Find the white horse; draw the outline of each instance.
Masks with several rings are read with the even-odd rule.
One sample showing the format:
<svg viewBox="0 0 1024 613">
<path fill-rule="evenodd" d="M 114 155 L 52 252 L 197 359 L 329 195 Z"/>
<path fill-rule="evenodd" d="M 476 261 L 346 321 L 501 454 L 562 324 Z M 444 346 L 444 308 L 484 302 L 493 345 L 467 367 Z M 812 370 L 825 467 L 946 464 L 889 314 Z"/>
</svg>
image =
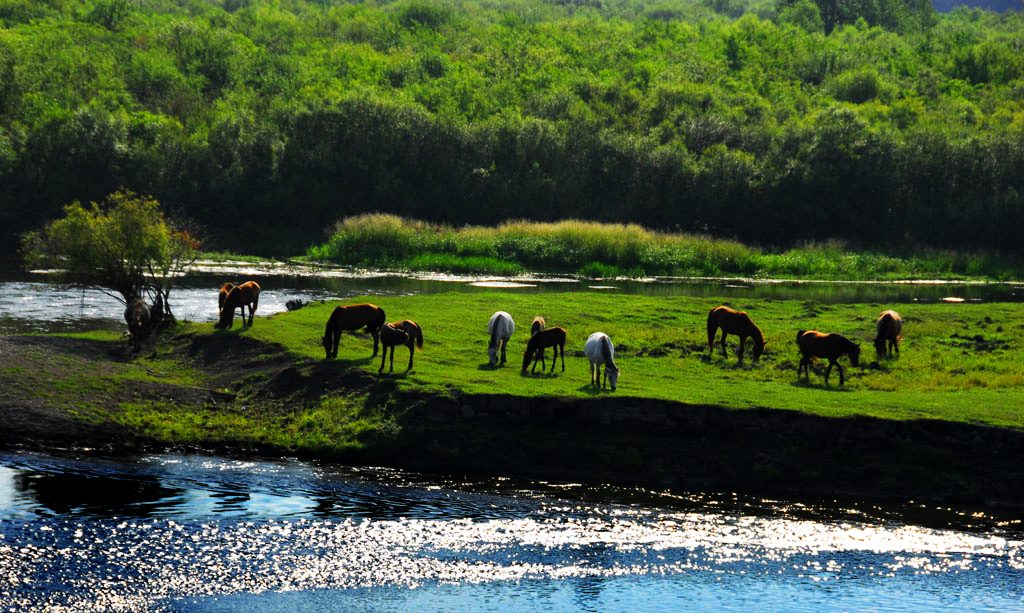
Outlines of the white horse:
<svg viewBox="0 0 1024 613">
<path fill-rule="evenodd" d="M 888 347 L 888 353 L 891 357 L 894 349 L 898 357 L 899 351 L 899 341 L 902 340 L 901 334 L 903 321 L 900 315 L 894 309 L 881 312 L 876 322 L 876 337 L 873 341 L 879 358 L 886 356 L 886 350 Z"/>
<path fill-rule="evenodd" d="M 591 384 L 603 388 L 605 383 L 610 383 L 612 392 L 616 390 L 619 370 L 614 360 L 614 347 L 608 335 L 602 332 L 595 332 L 588 337 L 584 347 L 584 352 L 590 362 Z M 605 366 L 603 383 L 601 377 L 601 364 Z"/>
<path fill-rule="evenodd" d="M 506 361 L 506 346 L 515 329 L 515 325 L 511 315 L 504 311 L 497 311 L 491 317 L 488 323 L 488 332 L 490 339 L 488 347 L 489 363 L 492 366 L 496 365 L 498 358 L 497 354 L 500 347 L 500 360 L 503 365 Z"/>
</svg>

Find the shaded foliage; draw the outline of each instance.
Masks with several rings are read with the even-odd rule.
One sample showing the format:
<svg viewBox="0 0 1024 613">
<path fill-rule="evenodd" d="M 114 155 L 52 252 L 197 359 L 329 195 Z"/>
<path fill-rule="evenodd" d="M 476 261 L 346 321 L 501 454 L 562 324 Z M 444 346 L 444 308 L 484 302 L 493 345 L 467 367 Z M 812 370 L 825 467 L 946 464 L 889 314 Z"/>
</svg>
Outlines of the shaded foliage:
<svg viewBox="0 0 1024 613">
<path fill-rule="evenodd" d="M 502 2 L 384 2 L 105 0 L 0 1 L 0 226 L 6 238 L 57 217 L 66 202 L 99 200 L 120 186 L 150 195 L 208 228 L 212 246 L 279 254 L 300 252 L 338 218 L 378 210 L 437 222 L 487 224 L 510 218 L 634 221 L 655 228 L 720 234 L 767 246 L 839 237 L 863 244 L 911 243 L 1024 252 L 1020 236 L 1024 214 L 1024 17 L 960 9 L 939 17 L 919 1 L 842 3 L 838 14 L 823 1 L 693 3 L 685 0 L 573 2 L 506 0 Z"/>
</svg>

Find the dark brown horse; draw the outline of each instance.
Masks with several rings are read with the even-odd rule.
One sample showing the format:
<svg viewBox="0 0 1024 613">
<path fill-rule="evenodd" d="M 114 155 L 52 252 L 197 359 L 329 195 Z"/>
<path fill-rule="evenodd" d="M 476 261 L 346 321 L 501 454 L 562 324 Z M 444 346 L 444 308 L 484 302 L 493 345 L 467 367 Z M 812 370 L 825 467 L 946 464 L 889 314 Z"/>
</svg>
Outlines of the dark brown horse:
<svg viewBox="0 0 1024 613">
<path fill-rule="evenodd" d="M 899 355 L 899 341 L 903 339 L 900 335 L 902 328 L 903 321 L 900 315 L 896 312 L 892 310 L 886 310 L 881 313 L 876 322 L 876 335 L 874 343 L 878 357 L 880 358 L 886 355 L 886 347 L 888 343 L 888 355 L 892 356 L 894 349 L 897 356 Z"/>
<path fill-rule="evenodd" d="M 249 281 L 231 288 L 220 305 L 219 320 L 215 327 L 221 329 L 232 327 L 235 310 L 241 307 L 243 322 L 243 326 L 252 326 L 254 315 L 257 309 L 261 287 L 254 281 Z M 249 315 L 248 322 L 245 321 L 245 306 L 249 307 Z"/>
<path fill-rule="evenodd" d="M 828 358 L 829 364 L 825 374 L 825 381 L 827 385 L 830 372 L 833 366 L 837 366 L 840 374 L 840 385 L 844 385 L 844 370 L 837 360 L 844 354 L 848 354 L 852 366 L 859 366 L 860 347 L 856 344 L 839 334 L 828 334 L 815 331 L 809 331 L 799 330 L 797 334 L 797 343 L 802 355 L 798 370 L 798 379 L 802 370 L 809 381 L 809 365 L 812 357 Z"/>
<path fill-rule="evenodd" d="M 385 359 L 390 347 L 390 362 L 389 373 L 393 371 L 394 350 L 397 346 L 404 345 L 408 347 L 410 355 L 407 370 L 411 370 L 413 366 L 414 345 L 423 348 L 423 337 L 421 328 L 416 322 L 409 320 L 404 320 L 400 322 L 394 322 L 384 325 L 380 330 L 380 342 L 383 349 L 381 365 L 378 373 L 383 371 Z"/>
<path fill-rule="evenodd" d="M 531 324 L 531 336 L 545 329 L 546 326 L 546 322 L 544 318 L 540 316 L 535 316 Z M 545 348 L 539 348 L 539 359 L 542 365 L 542 370 L 546 369 L 545 352 Z"/>
<path fill-rule="evenodd" d="M 226 282 L 219 288 L 218 299 L 218 313 L 220 313 L 223 308 L 225 300 L 232 289 L 234 289 L 237 285 L 231 282 Z M 244 306 L 239 306 L 242 310 L 241 314 L 244 318 Z"/>
<path fill-rule="evenodd" d="M 539 331 L 530 338 L 524 356 L 522 368 L 522 372 L 525 373 L 532 359 L 533 365 L 531 372 L 535 371 L 538 356 L 540 351 L 547 347 L 554 347 L 554 352 L 551 372 L 555 372 L 554 371 L 559 355 L 561 355 L 562 367 L 562 372 L 565 372 L 564 355 L 564 346 L 566 341 L 567 333 L 565 329 L 560 327 L 555 327 Z"/>
<path fill-rule="evenodd" d="M 728 334 L 734 334 L 739 336 L 739 347 L 738 352 L 739 362 L 742 362 L 745 343 L 748 337 L 753 338 L 753 358 L 755 363 L 763 353 L 766 343 L 761 331 L 752 321 L 747 313 L 724 306 L 719 306 L 710 310 L 707 319 L 708 350 L 713 353 L 714 338 L 718 329 L 722 329 L 721 344 L 723 355 L 727 355 L 726 339 Z"/>
<path fill-rule="evenodd" d="M 341 333 L 346 330 L 353 331 L 363 328 L 372 335 L 374 343 L 373 356 L 377 355 L 378 351 L 380 331 L 385 322 L 385 313 L 383 309 L 373 304 L 356 304 L 336 307 L 327 321 L 324 335 L 321 340 L 326 353 L 326 359 L 336 358 L 341 337 Z"/>
<path fill-rule="evenodd" d="M 141 346 L 144 336 L 148 333 L 150 318 L 150 310 L 143 299 L 134 299 L 127 304 L 124 313 L 124 317 L 129 329 L 129 339 L 135 353 L 137 353 L 141 350 Z"/>
</svg>

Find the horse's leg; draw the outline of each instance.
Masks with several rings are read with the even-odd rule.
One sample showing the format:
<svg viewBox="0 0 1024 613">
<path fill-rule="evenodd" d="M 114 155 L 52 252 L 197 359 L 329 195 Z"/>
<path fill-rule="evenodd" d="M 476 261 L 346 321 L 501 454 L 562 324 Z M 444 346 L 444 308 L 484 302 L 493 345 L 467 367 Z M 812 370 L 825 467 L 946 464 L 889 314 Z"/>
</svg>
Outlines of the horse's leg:
<svg viewBox="0 0 1024 613">
<path fill-rule="evenodd" d="M 844 384 L 844 370 L 841 364 L 837 362 L 836 361 L 836 365 L 839 371 L 840 377 L 840 385 L 843 386 Z"/>
<path fill-rule="evenodd" d="M 393 368 L 394 354 L 397 347 L 397 345 L 392 345 L 390 349 L 390 360 L 389 373 L 393 373 Z M 386 353 L 386 348 L 385 351 Z"/>
<path fill-rule="evenodd" d="M 407 371 L 411 370 L 413 366 L 413 359 L 415 343 L 410 336 L 410 340 L 408 344 L 409 351 L 410 353 L 408 366 Z"/>
<path fill-rule="evenodd" d="M 708 337 L 708 344 L 709 354 L 713 355 L 714 338 L 717 331 L 717 324 L 709 320 L 707 327 Z"/>
<path fill-rule="evenodd" d="M 745 343 L 747 337 L 743 335 L 739 336 L 738 361 L 738 362 L 742 364 L 744 351 Z"/>
<path fill-rule="evenodd" d="M 564 353 L 564 343 L 560 345 L 559 346 L 559 353 L 561 357 L 562 367 L 562 372 L 565 372 Z"/>
<path fill-rule="evenodd" d="M 542 371 L 546 369 L 546 362 L 545 355 L 546 351 L 543 347 L 538 349 L 538 353 L 541 363 L 542 367 Z"/>
<path fill-rule="evenodd" d="M 378 374 L 382 373 L 384 366 L 386 358 L 387 352 L 387 348 L 385 347 L 383 352 L 382 355 L 382 359 L 380 367 L 378 371 Z"/>
<path fill-rule="evenodd" d="M 589 362 L 590 372 L 589 370 L 590 378 L 590 383 L 593 388 L 595 381 L 594 376 L 595 378 L 594 370 L 595 366 L 594 362 Z"/>
<path fill-rule="evenodd" d="M 341 335 L 341 330 L 331 330 L 331 337 L 332 347 L 331 358 L 333 359 L 337 358 Z"/>
<path fill-rule="evenodd" d="M 507 338 L 503 338 L 499 340 L 501 347 L 501 364 L 506 364 L 506 358 Z"/>
<path fill-rule="evenodd" d="M 727 342 L 726 344 L 727 333 L 723 327 L 722 331 L 721 344 L 723 356 L 727 357 Z"/>
<path fill-rule="evenodd" d="M 829 363 L 825 373 L 825 382 L 827 385 L 829 378 L 830 372 L 834 366 L 839 364 L 833 359 L 829 357 Z M 840 371 L 841 373 L 841 366 Z"/>
<path fill-rule="evenodd" d="M 380 328 L 375 328 L 377 329 L 371 330 L 371 334 L 373 338 L 374 343 L 373 352 L 373 356 L 376 356 L 378 352 L 379 339 L 380 335 Z M 384 348 L 385 354 L 386 352 L 386 348 Z"/>
</svg>

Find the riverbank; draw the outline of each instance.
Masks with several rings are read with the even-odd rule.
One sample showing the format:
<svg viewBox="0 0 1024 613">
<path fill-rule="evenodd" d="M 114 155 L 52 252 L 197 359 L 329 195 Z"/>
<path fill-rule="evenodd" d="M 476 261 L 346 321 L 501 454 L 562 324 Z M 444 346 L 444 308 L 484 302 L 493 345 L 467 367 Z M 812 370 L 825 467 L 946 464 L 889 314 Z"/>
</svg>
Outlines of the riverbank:
<svg viewBox="0 0 1024 613">
<path fill-rule="evenodd" d="M 337 361 L 325 362 L 318 342 L 330 305 L 316 305 L 258 320 L 252 329 L 214 332 L 208 324 L 184 324 L 162 338 L 154 354 L 128 359 L 124 341 L 113 332 L 0 338 L 0 386 L 9 391 L 0 402 L 0 444 L 9 447 L 75 447 L 117 452 L 172 449 L 240 454 L 287 455 L 422 470 L 639 485 L 679 490 L 923 500 L 1018 506 L 1024 498 L 1024 394 L 1016 333 L 1024 319 L 1023 307 L 1012 305 L 897 305 L 908 320 L 902 358 L 878 364 L 864 341 L 866 369 L 850 369 L 847 386 L 823 385 L 818 368 L 809 383 L 795 381 L 796 356 L 787 330 L 805 319 L 818 327 L 862 337 L 877 311 L 877 305 L 818 306 L 769 300 L 746 305 L 769 337 L 769 347 L 760 364 L 736 367 L 734 357 L 707 357 L 700 325 L 705 305 L 700 300 L 564 294 L 549 305 L 538 304 L 544 297 L 495 292 L 477 297 L 446 295 L 380 298 L 390 320 L 411 317 L 423 324 L 427 343 L 412 372 L 378 378 L 368 336 L 345 334 Z M 570 329 L 566 374 L 521 376 L 518 364 L 525 334 L 520 330 L 509 349 L 510 364 L 494 370 L 486 365 L 485 319 L 496 303 L 510 310 L 525 328 L 533 305 L 553 323 Z M 587 366 L 579 351 L 587 321 L 604 328 L 619 345 L 620 387 L 616 393 L 593 391 L 587 384 Z M 402 372 L 408 356 L 401 348 L 395 366 Z"/>
<path fill-rule="evenodd" d="M 705 235 L 657 232 L 634 224 L 618 224 L 576 220 L 549 222 L 510 221 L 494 227 L 468 226 L 458 228 L 385 214 L 367 214 L 339 220 L 324 243 L 308 248 L 304 261 L 417 271 L 440 271 L 462 274 L 514 275 L 539 272 L 577 275 L 588 278 L 664 276 L 778 278 L 829 280 L 902 280 L 927 278 L 950 280 L 1007 280 L 1018 276 L 1022 262 L 994 253 L 953 251 L 907 245 L 897 250 L 855 248 L 839 240 L 772 250 Z"/>
</svg>

